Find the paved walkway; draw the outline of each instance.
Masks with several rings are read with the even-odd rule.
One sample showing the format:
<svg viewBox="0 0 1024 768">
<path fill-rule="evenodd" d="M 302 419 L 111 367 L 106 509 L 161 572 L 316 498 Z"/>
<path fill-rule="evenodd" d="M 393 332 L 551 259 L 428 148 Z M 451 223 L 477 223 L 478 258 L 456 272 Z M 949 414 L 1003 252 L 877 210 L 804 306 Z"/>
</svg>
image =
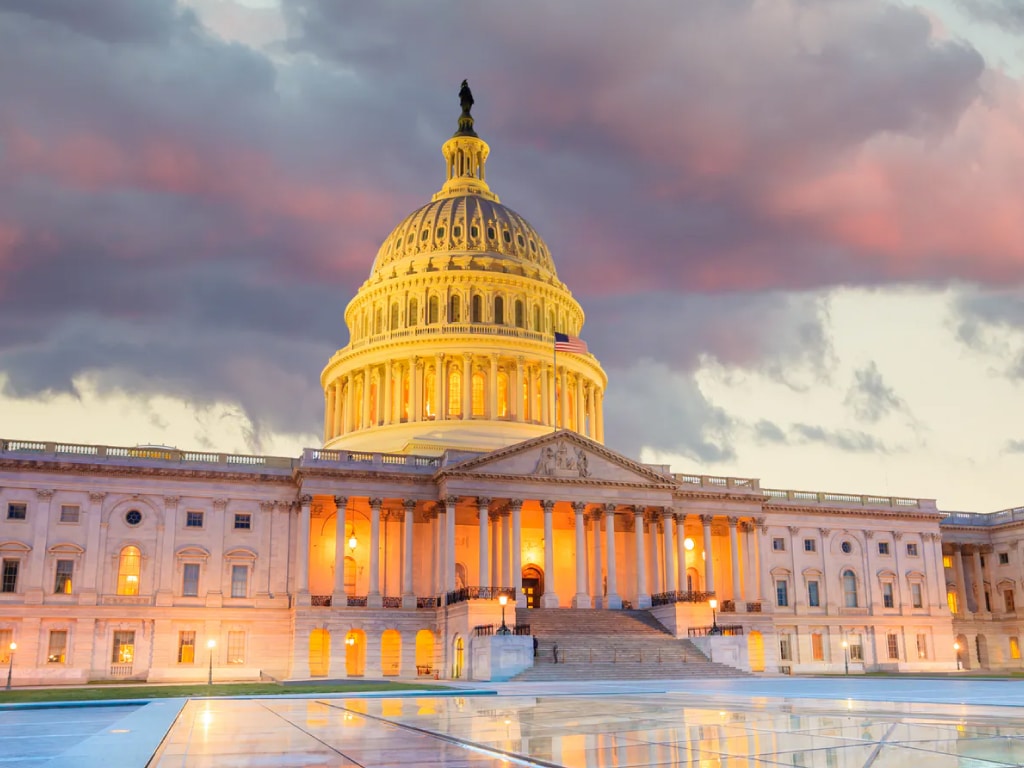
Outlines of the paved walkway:
<svg viewBox="0 0 1024 768">
<path fill-rule="evenodd" d="M 117 768 L 152 765 L 158 768 L 193 768 L 201 766 L 453 766 L 660 766 L 882 768 L 893 766 L 996 768 L 1024 765 L 1024 684 L 1018 681 L 839 678 L 749 678 L 740 680 L 507 684 L 491 685 L 497 695 L 481 695 L 478 687 L 445 697 L 432 693 L 370 698 L 347 695 L 248 699 L 164 700 L 141 706 L 20 710 L 0 714 L 0 768 L 40 765 Z"/>
</svg>

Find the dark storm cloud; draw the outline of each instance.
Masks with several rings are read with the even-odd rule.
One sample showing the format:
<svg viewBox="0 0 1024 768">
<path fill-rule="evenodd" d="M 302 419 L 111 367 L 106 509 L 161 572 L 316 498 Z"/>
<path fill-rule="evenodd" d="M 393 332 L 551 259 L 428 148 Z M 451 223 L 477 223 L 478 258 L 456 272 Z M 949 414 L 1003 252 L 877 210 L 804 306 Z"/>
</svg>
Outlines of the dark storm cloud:
<svg viewBox="0 0 1024 768">
<path fill-rule="evenodd" d="M 854 372 L 854 382 L 847 393 L 845 404 L 851 408 L 858 420 L 875 423 L 891 413 L 905 408 L 905 403 L 885 382 L 875 362 L 871 361 L 864 367 Z"/>
<path fill-rule="evenodd" d="M 1005 81 L 986 83 L 981 56 L 963 43 L 933 38 L 924 14 L 882 2 L 629 4 L 525 2 L 514 5 L 284 2 L 289 37 L 273 54 L 225 41 L 171 0 L 10 0 L 0 8 L 0 371 L 18 395 L 67 390 L 84 371 L 106 387 L 241 403 L 261 429 L 315 432 L 321 406 L 315 378 L 330 352 L 347 342 L 342 313 L 392 226 L 440 186 L 440 143 L 455 129 L 457 83 L 467 76 L 476 91 L 477 128 L 493 148 L 488 177 L 505 202 L 532 221 L 552 247 L 561 275 L 589 311 L 584 335 L 615 377 L 609 393 L 609 428 L 627 448 L 647 444 L 709 460 L 730 456 L 730 419 L 705 400 L 689 374 L 703 358 L 777 374 L 802 365 L 820 369 L 829 351 L 816 294 L 794 298 L 788 291 L 889 280 L 1018 279 L 1020 241 L 1013 225 L 987 226 L 987 212 L 1008 223 L 990 200 L 1020 209 L 1019 174 L 996 175 L 971 141 L 1017 92 Z M 951 190 L 970 249 L 955 239 L 931 254 L 929 239 L 949 219 L 937 190 Z M 1008 119 L 998 141 L 980 144 L 1013 170 L 1019 123 Z M 970 161 L 979 169 L 970 197 L 936 179 Z M 632 389 L 663 405 L 664 419 L 629 410 Z M 894 164 L 884 149 L 895 137 L 922 151 Z M 941 149 L 963 133 L 952 163 Z M 882 211 L 863 210 L 862 201 L 882 201 Z M 897 196 L 891 206 L 871 183 Z"/>
</svg>

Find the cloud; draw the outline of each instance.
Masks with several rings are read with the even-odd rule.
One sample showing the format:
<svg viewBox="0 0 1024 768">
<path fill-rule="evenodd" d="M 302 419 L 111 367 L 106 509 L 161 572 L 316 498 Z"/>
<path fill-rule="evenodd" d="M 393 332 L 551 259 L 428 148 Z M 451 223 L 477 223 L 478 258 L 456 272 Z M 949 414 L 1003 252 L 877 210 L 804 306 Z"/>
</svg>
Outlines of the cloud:
<svg viewBox="0 0 1024 768">
<path fill-rule="evenodd" d="M 957 339 L 968 348 L 991 358 L 1001 373 L 1011 379 L 1024 380 L 1024 293 L 1014 289 L 994 290 L 972 289 L 959 292 L 953 304 L 952 313 Z"/>
<path fill-rule="evenodd" d="M 906 404 L 895 392 L 892 388 L 886 385 L 876 363 L 872 361 L 861 369 L 854 371 L 854 384 L 850 387 L 844 403 L 853 410 L 854 414 L 859 420 L 875 424 L 888 414 L 905 409 Z"/>
<path fill-rule="evenodd" d="M 781 444 L 786 442 L 786 436 L 782 429 L 774 423 L 766 420 L 760 420 L 754 426 L 755 439 L 760 443 L 777 444 Z"/>
<path fill-rule="evenodd" d="M 958 4 L 976 18 L 982 21 L 994 24 L 1004 29 L 1016 31 L 1024 31 L 1024 7 L 1016 0 L 958 0 Z"/>
<path fill-rule="evenodd" d="M 1008 440 L 1003 449 L 1005 453 L 1017 453 L 1024 454 L 1024 440 Z"/>
<path fill-rule="evenodd" d="M 843 451 L 856 453 L 871 452 L 888 453 L 886 446 L 879 440 L 870 434 L 860 431 L 846 429 L 828 430 L 820 426 L 797 423 L 792 426 L 790 433 L 803 443 L 820 443 Z"/>
</svg>

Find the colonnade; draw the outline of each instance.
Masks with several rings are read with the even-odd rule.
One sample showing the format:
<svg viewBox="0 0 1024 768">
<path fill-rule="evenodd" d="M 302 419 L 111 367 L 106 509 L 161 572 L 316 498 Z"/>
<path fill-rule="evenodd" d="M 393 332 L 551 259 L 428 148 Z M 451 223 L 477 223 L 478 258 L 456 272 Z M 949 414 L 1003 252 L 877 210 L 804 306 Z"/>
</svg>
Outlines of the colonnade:
<svg viewBox="0 0 1024 768">
<path fill-rule="evenodd" d="M 991 557 L 995 549 L 989 545 L 969 545 L 952 543 L 953 579 L 955 583 L 956 607 L 956 614 L 977 613 L 991 614 L 992 605 L 986 603 L 985 583 L 989 583 L 990 591 L 995 589 L 993 578 Z M 964 556 L 970 548 L 971 564 L 968 570 Z M 996 599 L 994 594 L 990 594 L 990 601 Z M 972 590 L 966 589 L 969 580 Z M 987 555 L 983 563 L 982 555 Z M 940 583 L 947 583 L 944 578 Z"/>
<path fill-rule="evenodd" d="M 365 365 L 343 374 L 325 388 L 325 441 L 362 429 L 407 422 L 479 419 L 519 421 L 570 429 L 603 443 L 603 392 L 597 384 L 568 366 L 530 360 L 524 356 L 508 357 L 499 355 L 439 354 Z"/>
</svg>

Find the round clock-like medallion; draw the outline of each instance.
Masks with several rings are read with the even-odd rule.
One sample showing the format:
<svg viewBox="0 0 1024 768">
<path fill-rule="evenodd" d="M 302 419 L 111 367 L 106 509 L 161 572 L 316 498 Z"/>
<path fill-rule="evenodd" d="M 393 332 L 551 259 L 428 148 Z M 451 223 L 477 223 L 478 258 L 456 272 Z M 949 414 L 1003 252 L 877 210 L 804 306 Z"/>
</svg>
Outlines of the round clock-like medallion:
<svg viewBox="0 0 1024 768">
<path fill-rule="evenodd" d="M 128 525 L 133 526 L 137 526 L 142 520 L 142 514 L 137 510 L 131 510 L 125 514 L 125 520 Z"/>
</svg>

